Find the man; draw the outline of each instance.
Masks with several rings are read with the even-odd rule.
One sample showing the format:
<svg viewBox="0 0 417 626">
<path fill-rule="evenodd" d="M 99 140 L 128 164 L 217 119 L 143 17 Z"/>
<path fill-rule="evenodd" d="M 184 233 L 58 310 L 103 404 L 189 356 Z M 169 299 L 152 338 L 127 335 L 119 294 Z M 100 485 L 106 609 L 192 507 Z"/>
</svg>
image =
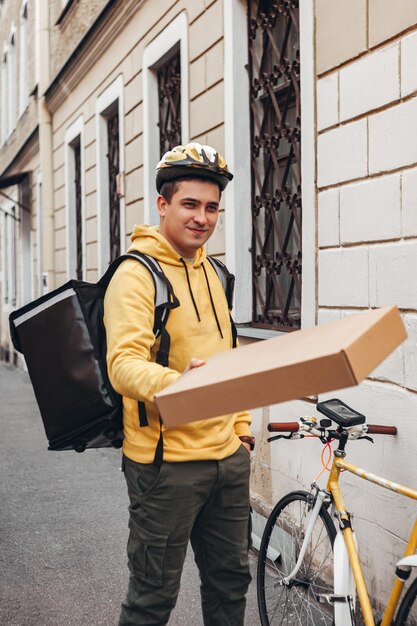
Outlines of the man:
<svg viewBox="0 0 417 626">
<path fill-rule="evenodd" d="M 254 445 L 249 428 L 250 416 L 247 412 L 188 423 L 177 428 L 166 429 L 160 420 L 153 396 L 191 368 L 204 366 L 204 359 L 215 353 L 232 348 L 232 331 L 225 292 L 215 271 L 207 260 L 204 246 L 217 224 L 221 192 L 232 177 L 223 158 L 212 148 L 198 144 L 177 147 L 165 154 L 157 168 L 159 227 L 135 226 L 130 250 L 138 250 L 157 259 L 181 304 L 171 311 L 166 327 L 171 339 L 168 367 L 155 363 L 159 345 L 153 334 L 155 289 L 152 276 L 143 265 L 133 260 L 123 262 L 112 279 L 105 297 L 105 318 L 108 346 L 108 370 L 112 384 L 123 397 L 124 423 L 123 464 L 130 501 L 128 553 L 130 578 L 126 600 L 123 604 L 119 625 L 165 625 L 177 599 L 187 544 L 191 541 L 201 578 L 201 592 L 204 623 L 208 626 L 243 625 L 246 593 L 250 580 L 248 561 L 250 447 Z M 138 401 L 143 402 L 146 410 L 146 427 L 139 414 Z"/>
</svg>

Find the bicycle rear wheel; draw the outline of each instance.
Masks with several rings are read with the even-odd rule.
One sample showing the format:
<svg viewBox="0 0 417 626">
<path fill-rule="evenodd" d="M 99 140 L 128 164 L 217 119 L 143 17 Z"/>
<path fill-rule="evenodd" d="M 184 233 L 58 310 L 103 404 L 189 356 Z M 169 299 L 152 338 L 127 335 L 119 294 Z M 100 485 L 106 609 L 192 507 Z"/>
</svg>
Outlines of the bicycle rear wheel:
<svg viewBox="0 0 417 626">
<path fill-rule="evenodd" d="M 310 512 L 313 504 L 313 495 L 304 491 L 295 491 L 286 495 L 277 503 L 268 519 L 263 535 L 259 554 L 257 578 L 258 605 L 262 626 L 286 625 L 291 626 L 332 626 L 334 617 L 333 606 L 325 601 L 320 601 L 319 595 L 333 593 L 333 545 L 336 533 L 335 527 L 327 510 L 322 506 L 300 568 L 294 580 L 287 584 L 283 584 L 283 578 L 291 573 L 297 561 L 306 531 Z"/>
<path fill-rule="evenodd" d="M 417 577 L 408 589 L 400 605 L 395 622 L 395 626 L 417 626 Z"/>
</svg>

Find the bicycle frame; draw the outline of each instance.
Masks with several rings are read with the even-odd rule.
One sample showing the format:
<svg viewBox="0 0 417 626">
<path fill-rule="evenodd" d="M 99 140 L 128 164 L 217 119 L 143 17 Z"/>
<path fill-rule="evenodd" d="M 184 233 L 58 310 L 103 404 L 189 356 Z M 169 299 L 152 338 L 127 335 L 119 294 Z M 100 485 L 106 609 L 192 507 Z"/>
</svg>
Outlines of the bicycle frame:
<svg viewBox="0 0 417 626">
<path fill-rule="evenodd" d="M 326 491 L 332 495 L 335 510 L 339 519 L 341 531 L 343 535 L 359 598 L 364 620 L 366 626 L 375 626 L 372 610 L 362 570 L 360 563 L 350 522 L 350 516 L 344 504 L 339 485 L 340 472 L 342 469 L 382 487 L 410 498 L 417 500 L 417 491 L 371 473 L 344 460 L 336 451 L 334 456 Z M 380 626 L 391 626 L 393 619 L 405 581 L 395 578 L 391 594 Z M 404 556 L 409 556 L 415 553 L 417 548 L 417 520 L 416 520 L 408 541 Z"/>
</svg>

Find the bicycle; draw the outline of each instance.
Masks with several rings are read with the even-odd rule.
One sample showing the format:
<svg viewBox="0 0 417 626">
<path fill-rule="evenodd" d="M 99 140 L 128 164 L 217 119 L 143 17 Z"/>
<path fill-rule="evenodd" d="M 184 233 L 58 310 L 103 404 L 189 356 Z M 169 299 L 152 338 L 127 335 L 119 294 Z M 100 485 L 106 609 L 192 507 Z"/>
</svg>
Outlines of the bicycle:
<svg viewBox="0 0 417 626">
<path fill-rule="evenodd" d="M 376 626 L 358 554 L 355 536 L 352 527 L 352 517 L 345 507 L 339 485 L 340 473 L 345 471 L 417 501 L 417 491 L 403 486 L 371 473 L 345 461 L 347 440 L 372 440 L 371 434 L 394 435 L 398 432 L 394 426 L 367 425 L 365 416 L 335 398 L 317 404 L 317 410 L 327 417 L 318 423 L 316 417 L 300 418 L 299 422 L 271 423 L 267 426 L 270 432 L 289 433 L 269 437 L 268 442 L 279 439 L 298 439 L 308 436 L 318 437 L 328 449 L 332 441 L 338 441 L 331 463 L 324 464 L 330 472 L 325 490 L 314 481 L 310 491 L 299 490 L 288 493 L 275 505 L 266 523 L 259 551 L 257 578 L 258 605 L 262 626 L 281 624 L 309 626 L 349 626 L 361 624 Z M 417 523 L 416 519 L 403 557 L 397 564 L 395 581 L 380 626 L 411 626 L 417 623 L 417 577 L 412 583 L 401 602 L 394 621 L 394 616 L 406 581 L 417 564 Z M 356 593 L 359 599 L 360 606 L 356 606 Z"/>
</svg>

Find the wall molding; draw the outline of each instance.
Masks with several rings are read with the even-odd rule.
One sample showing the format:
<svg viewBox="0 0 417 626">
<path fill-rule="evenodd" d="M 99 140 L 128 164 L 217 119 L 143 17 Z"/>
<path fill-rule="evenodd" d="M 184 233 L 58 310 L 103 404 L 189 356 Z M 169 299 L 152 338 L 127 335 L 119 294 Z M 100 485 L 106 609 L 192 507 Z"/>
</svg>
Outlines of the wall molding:
<svg viewBox="0 0 417 626">
<path fill-rule="evenodd" d="M 247 4 L 245 0 L 231 0 L 223 3 L 224 11 L 224 55 L 225 157 L 235 178 L 225 189 L 225 251 L 227 268 L 236 275 L 234 318 L 237 323 L 249 323 L 252 317 L 252 261 L 250 252 L 252 231 L 252 220 L 250 208 L 251 200 L 250 124 L 249 81 L 248 73 L 245 67 L 248 62 L 248 52 L 247 37 L 242 37 L 242 33 L 247 33 Z"/>
<path fill-rule="evenodd" d="M 302 192 L 302 247 L 303 263 L 301 309 L 301 320 L 302 328 L 313 326 L 317 324 L 317 299 L 318 279 L 317 261 L 318 255 L 316 176 L 316 104 L 315 61 L 315 31 L 314 0 L 308 0 L 300 3 L 300 83 L 302 119 L 301 128 L 301 170 Z"/>
</svg>

